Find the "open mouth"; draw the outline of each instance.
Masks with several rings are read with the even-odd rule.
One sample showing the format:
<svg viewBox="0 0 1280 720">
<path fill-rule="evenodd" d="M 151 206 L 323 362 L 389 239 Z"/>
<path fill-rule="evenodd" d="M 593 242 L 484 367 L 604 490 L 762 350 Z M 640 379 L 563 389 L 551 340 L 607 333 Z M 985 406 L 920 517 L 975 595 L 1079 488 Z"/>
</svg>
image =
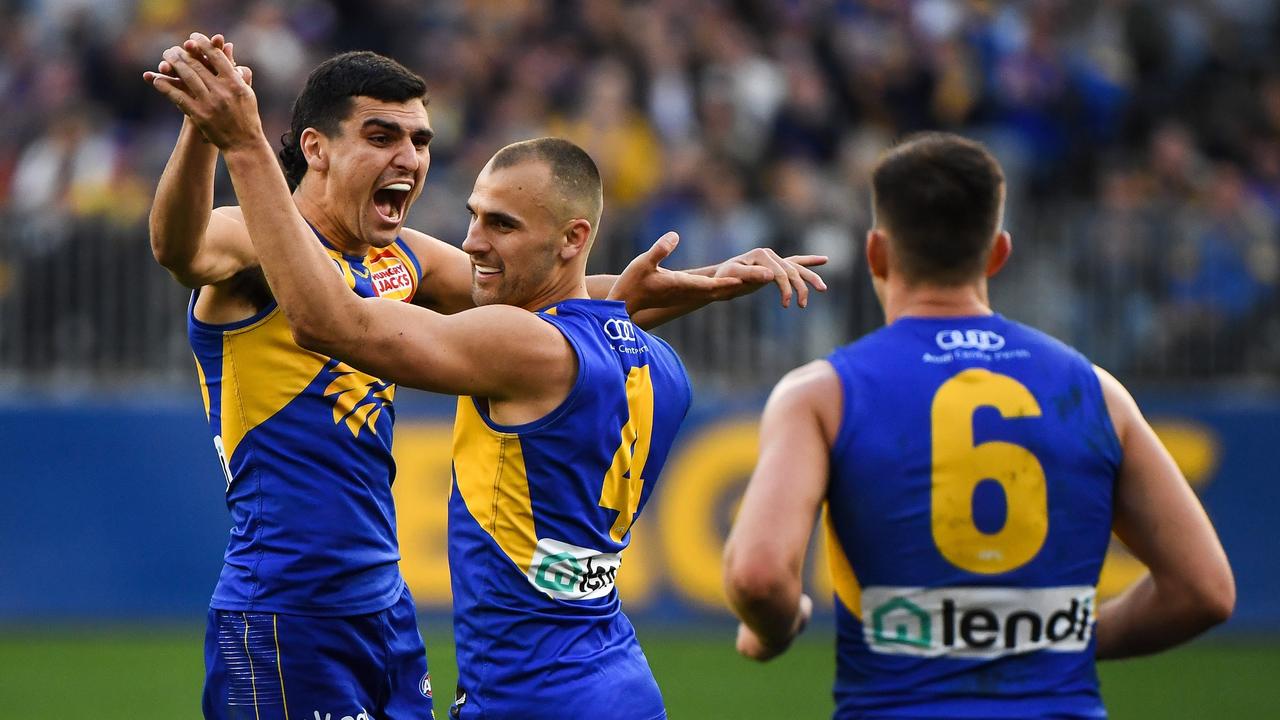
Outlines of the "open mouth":
<svg viewBox="0 0 1280 720">
<path fill-rule="evenodd" d="M 383 220 L 393 224 L 401 222 L 403 218 L 412 187 L 408 182 L 397 182 L 385 186 L 375 191 L 373 198 L 374 207 Z"/>
<path fill-rule="evenodd" d="M 473 267 L 477 276 L 480 277 L 488 277 L 496 275 L 502 272 L 501 268 L 487 266 L 476 264 L 474 264 Z"/>
</svg>

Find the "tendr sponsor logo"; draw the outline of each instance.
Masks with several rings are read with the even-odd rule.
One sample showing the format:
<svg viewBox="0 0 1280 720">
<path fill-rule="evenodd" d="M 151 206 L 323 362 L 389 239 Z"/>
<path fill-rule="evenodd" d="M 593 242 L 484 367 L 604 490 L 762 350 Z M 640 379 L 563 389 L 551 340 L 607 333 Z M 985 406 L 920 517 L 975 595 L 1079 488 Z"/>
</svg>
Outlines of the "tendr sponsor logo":
<svg viewBox="0 0 1280 720">
<path fill-rule="evenodd" d="M 864 592 L 862 604 L 865 641 L 874 652 L 925 656 L 994 657 L 1038 650 L 1061 652 L 1083 651 L 1088 645 L 1093 625 L 1094 589 L 1089 585 L 1055 588 L 948 588 L 940 589 L 869 587 Z"/>
</svg>

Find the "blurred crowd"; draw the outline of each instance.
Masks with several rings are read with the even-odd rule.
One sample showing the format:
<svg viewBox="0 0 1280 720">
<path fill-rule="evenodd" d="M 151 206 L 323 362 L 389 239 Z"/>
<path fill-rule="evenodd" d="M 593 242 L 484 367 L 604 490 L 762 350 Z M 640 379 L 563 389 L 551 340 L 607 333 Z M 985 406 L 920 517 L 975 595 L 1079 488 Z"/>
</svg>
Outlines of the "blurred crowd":
<svg viewBox="0 0 1280 720">
<path fill-rule="evenodd" d="M 140 80 L 164 50 L 195 30 L 224 33 L 235 42 L 238 62 L 251 65 L 268 132 L 276 138 L 286 130 L 292 100 L 313 65 L 338 50 L 371 49 L 396 58 L 427 78 L 435 138 L 426 190 L 409 224 L 453 243 L 466 236 L 465 198 L 480 166 L 501 144 L 543 134 L 565 135 L 586 147 L 603 169 L 607 201 L 598 267 L 614 270 L 669 228 L 683 235 L 674 264 L 693 267 L 767 243 L 783 251 L 828 254 L 831 309 L 818 316 L 831 343 L 847 341 L 875 324 L 860 260 L 862 234 L 869 225 L 868 171 L 880 152 L 902 134 L 927 129 L 956 130 L 986 142 L 1004 163 L 1010 182 L 1007 221 L 1018 255 L 994 297 L 1008 315 L 1041 324 L 1129 378 L 1276 377 L 1280 370 L 1280 6 L 1269 0 L 754 0 L 694 2 L 671 0 L 256 0 L 9 0 L 0 11 L 0 307 L 32 289 L 31 274 L 62 266 L 85 244 L 112 244 L 93 256 L 147 265 L 145 221 L 154 185 L 176 136 L 179 113 Z M 9 314 L 0 340 L 12 344 L 45 325 Z M 233 204 L 229 183 L 222 181 L 217 201 Z M 91 265 L 74 285 L 94 284 Z"/>
</svg>

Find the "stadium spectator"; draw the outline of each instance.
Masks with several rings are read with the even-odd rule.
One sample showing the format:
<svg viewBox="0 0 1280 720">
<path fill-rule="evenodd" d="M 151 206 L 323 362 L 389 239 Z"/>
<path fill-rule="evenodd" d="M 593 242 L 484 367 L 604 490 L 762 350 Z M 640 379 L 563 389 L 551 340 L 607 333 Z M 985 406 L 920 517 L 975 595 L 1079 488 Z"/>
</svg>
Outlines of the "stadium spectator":
<svg viewBox="0 0 1280 720">
<path fill-rule="evenodd" d="M 134 72 L 191 25 L 234 27 L 247 38 L 245 61 L 258 68 L 263 119 L 272 138 L 284 132 L 298 73 L 338 50 L 360 47 L 391 52 L 430 77 L 439 134 L 429 188 L 410 221 L 451 230 L 445 240 L 461 243 L 460 202 L 493 146 L 562 128 L 590 146 L 617 182 L 607 182 L 614 214 L 604 228 L 617 248 L 644 246 L 649 210 L 672 197 L 664 175 L 675 151 L 691 157 L 728 158 L 743 178 L 742 205 L 763 209 L 783 204 L 769 178 L 795 155 L 808 157 L 826 177 L 843 178 L 842 151 L 853 137 L 874 131 L 890 138 L 924 128 L 946 128 L 984 139 L 1001 160 L 1014 188 L 1006 215 L 1020 238 L 1020 263 L 1002 280 L 1001 293 L 1027 299 L 1049 279 L 1063 298 L 1055 303 L 1018 302 L 1019 315 L 1087 348 L 1106 343 L 1104 328 L 1085 321 L 1099 302 L 1132 306 L 1133 294 L 1108 271 L 1063 273 L 1093 240 L 1094 208 L 1108 201 L 1109 173 L 1121 164 L 1148 178 L 1137 204 L 1153 218 L 1155 238 L 1195 236 L 1213 167 L 1234 167 L 1252 195 L 1280 216 L 1280 82 L 1274 60 L 1280 50 L 1280 14 L 1268 0 L 1203 2 L 960 2 L 951 0 L 713 3 L 594 1 L 459 4 L 443 0 L 365 6 L 336 0 L 278 3 L 44 2 L 8 4 L 0 12 L 0 166 L 0 217 L 40 203 L 13 194 L 19 158 L 48 134 L 52 119 L 71 106 L 96 106 L 93 133 L 116 153 L 131 153 L 126 178 L 149 187 L 159 175 L 175 124 L 164 106 L 135 87 Z M 1168 354 L 1182 352 L 1164 343 L 1119 365 L 1150 379 L 1172 379 L 1209 372 L 1274 378 L 1280 334 L 1266 332 L 1237 336 L 1224 328 L 1200 333 L 1215 358 L 1198 370 Z M 875 326 L 874 306 L 859 294 L 805 331 L 813 342 L 839 343 Z M 158 316 L 148 346 L 169 348 L 159 356 L 173 376 L 183 376 L 182 327 Z M 1153 323 L 1182 303 L 1167 282 L 1143 280 Z M 40 251 L 14 237 L 20 223 L 0 225 L 6 263 Z M 18 316 L 31 312 L 15 285 L 1 312 Z M 162 289 L 165 281 L 140 262 L 121 269 Z M 713 198 L 690 195 L 688 218 L 704 216 Z M 91 355 L 61 357 L 57 362 L 86 369 L 103 364 Z M 716 370 L 716 358 L 688 357 L 692 369 Z M 141 234 L 137 214 L 109 220 Z M 231 199 L 225 175 L 219 170 L 218 203 Z M 1158 264 L 1163 245 L 1155 245 L 1142 263 Z M 857 188 L 848 188 L 844 203 L 857 205 Z M 74 312 L 55 303 L 51 315 Z M 26 343 L 6 346 L 20 355 Z"/>
</svg>

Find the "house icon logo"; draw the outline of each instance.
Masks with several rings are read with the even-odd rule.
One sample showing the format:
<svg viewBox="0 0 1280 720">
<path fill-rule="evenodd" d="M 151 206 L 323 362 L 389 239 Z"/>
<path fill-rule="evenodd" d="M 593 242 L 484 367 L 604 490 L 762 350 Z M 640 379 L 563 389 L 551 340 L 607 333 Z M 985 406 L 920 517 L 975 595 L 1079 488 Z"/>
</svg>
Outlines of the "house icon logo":
<svg viewBox="0 0 1280 720">
<path fill-rule="evenodd" d="M 929 614 L 917 605 L 902 597 L 896 597 L 879 606 L 872 612 L 873 644 L 896 644 L 922 648 L 932 647 L 931 619 Z"/>
</svg>

